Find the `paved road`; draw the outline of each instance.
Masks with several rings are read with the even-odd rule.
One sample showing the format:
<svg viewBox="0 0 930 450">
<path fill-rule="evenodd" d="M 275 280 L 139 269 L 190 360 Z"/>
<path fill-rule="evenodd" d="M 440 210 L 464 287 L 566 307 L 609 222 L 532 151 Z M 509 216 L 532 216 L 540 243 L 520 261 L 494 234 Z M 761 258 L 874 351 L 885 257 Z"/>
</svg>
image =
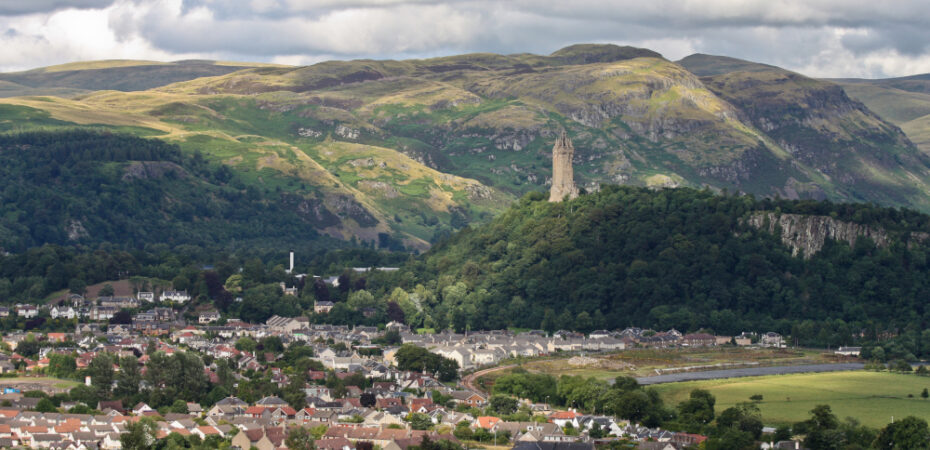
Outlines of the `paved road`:
<svg viewBox="0 0 930 450">
<path fill-rule="evenodd" d="M 483 376 L 493 372 L 512 368 L 517 366 L 512 364 L 513 365 L 500 366 L 478 371 L 466 376 L 462 380 L 462 382 L 465 387 L 475 392 L 487 394 L 477 384 L 477 379 Z"/>
<path fill-rule="evenodd" d="M 636 378 L 640 385 L 647 385 L 687 381 L 734 378 L 756 376 L 824 372 L 860 370 L 864 368 L 864 363 L 840 363 L 838 364 L 820 364 L 785 366 L 757 367 L 678 373 Z"/>
</svg>

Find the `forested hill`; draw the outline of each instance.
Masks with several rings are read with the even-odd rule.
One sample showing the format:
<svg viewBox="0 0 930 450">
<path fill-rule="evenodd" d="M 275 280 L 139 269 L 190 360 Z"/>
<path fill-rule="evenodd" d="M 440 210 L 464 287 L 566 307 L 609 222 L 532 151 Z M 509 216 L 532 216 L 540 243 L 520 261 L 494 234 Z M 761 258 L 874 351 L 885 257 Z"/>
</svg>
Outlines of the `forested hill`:
<svg viewBox="0 0 930 450">
<path fill-rule="evenodd" d="M 222 248 L 290 246 L 311 242 L 332 241 L 319 235 L 317 230 L 339 222 L 339 218 L 322 208 L 315 211 L 307 199 L 248 184 L 225 165 L 208 162 L 197 153 L 182 153 L 176 145 L 124 135 L 86 131 L 64 131 L 0 135 L 0 198 L 3 213 L 0 217 L 0 247 L 9 252 L 18 252 L 46 244 L 81 244 L 93 246 L 105 242 L 128 248 L 140 248 L 150 244 L 187 245 Z"/>
<path fill-rule="evenodd" d="M 750 196 L 729 196 L 688 189 L 650 189 L 609 186 L 599 192 L 561 203 L 548 203 L 542 193 L 530 193 L 492 223 L 459 233 L 431 250 L 409 268 L 440 293 L 453 281 L 464 280 L 469 294 L 458 304 L 439 303 L 453 317 L 474 328 L 511 326 L 589 330 L 603 327 L 646 326 L 684 330 L 707 328 L 724 335 L 751 330 L 775 330 L 822 345 L 844 345 L 859 329 L 868 333 L 912 325 L 927 329 L 930 313 L 924 302 L 930 295 L 930 263 L 927 245 L 912 237 L 930 229 L 930 217 L 917 213 L 873 206 L 810 201 L 757 200 Z M 808 259 L 796 255 L 774 234 L 751 227 L 747 218 L 757 211 L 821 216 L 882 230 L 890 239 L 879 248 L 868 238 L 857 239 L 854 247 L 828 239 L 822 250 Z"/>
</svg>

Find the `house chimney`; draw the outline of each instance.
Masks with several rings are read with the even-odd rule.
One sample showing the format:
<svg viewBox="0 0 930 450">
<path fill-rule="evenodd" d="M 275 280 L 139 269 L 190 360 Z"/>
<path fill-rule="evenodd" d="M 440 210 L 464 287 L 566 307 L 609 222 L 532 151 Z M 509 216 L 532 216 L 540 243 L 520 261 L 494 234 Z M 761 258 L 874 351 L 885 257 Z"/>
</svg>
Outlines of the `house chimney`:
<svg viewBox="0 0 930 450">
<path fill-rule="evenodd" d="M 292 250 L 289 254 L 289 268 L 286 273 L 292 273 L 294 269 L 294 253 Z"/>
</svg>

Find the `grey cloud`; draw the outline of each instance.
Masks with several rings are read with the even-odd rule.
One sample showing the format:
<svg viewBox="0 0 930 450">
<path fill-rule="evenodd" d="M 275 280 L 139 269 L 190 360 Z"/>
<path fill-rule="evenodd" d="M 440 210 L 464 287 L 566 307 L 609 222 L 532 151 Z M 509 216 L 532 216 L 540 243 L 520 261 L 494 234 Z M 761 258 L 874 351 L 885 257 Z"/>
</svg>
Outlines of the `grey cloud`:
<svg viewBox="0 0 930 450">
<path fill-rule="evenodd" d="M 115 0 L 0 0 L 0 16 L 9 16 L 39 13 L 47 13 L 69 8 L 82 9 L 98 9 L 105 8 L 113 4 Z"/>
<path fill-rule="evenodd" d="M 207 54 L 247 60 L 270 60 L 283 57 L 312 60 L 324 57 L 349 58 L 391 58 L 424 57 L 466 52 L 547 53 L 577 42 L 613 43 L 650 46 L 674 60 L 691 51 L 727 55 L 799 70 L 803 68 L 837 76 L 875 74 L 911 67 L 930 67 L 930 11 L 923 0 L 903 0 L 875 5 L 874 0 L 783 0 L 738 2 L 731 0 L 351 0 L 182 0 L 178 3 L 148 0 L 34 0 L 16 1 L 0 0 L 0 16 L 15 5 L 22 10 L 50 10 L 79 4 L 87 8 L 115 3 L 109 14 L 108 26 L 119 43 L 141 39 L 158 51 L 173 54 Z M 873 58 L 870 66 L 855 63 L 856 59 Z M 855 70 L 855 74 L 837 72 Z"/>
<path fill-rule="evenodd" d="M 926 54 L 930 49 L 930 30 L 925 26 L 900 25 L 902 26 L 876 32 L 872 30 L 862 33 L 855 33 L 844 36 L 842 40 L 844 47 L 858 55 L 865 54 L 886 49 L 894 49 L 903 54 L 917 56 Z"/>
</svg>

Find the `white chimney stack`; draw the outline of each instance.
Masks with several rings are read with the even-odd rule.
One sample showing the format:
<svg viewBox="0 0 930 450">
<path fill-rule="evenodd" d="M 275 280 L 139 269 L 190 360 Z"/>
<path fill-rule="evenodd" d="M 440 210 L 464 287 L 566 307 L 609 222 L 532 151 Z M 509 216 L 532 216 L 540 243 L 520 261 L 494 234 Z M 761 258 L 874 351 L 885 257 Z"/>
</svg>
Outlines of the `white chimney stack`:
<svg viewBox="0 0 930 450">
<path fill-rule="evenodd" d="M 292 273 L 294 269 L 294 253 L 292 250 L 290 253 L 289 264 L 289 268 L 287 271 L 287 273 Z"/>
</svg>

